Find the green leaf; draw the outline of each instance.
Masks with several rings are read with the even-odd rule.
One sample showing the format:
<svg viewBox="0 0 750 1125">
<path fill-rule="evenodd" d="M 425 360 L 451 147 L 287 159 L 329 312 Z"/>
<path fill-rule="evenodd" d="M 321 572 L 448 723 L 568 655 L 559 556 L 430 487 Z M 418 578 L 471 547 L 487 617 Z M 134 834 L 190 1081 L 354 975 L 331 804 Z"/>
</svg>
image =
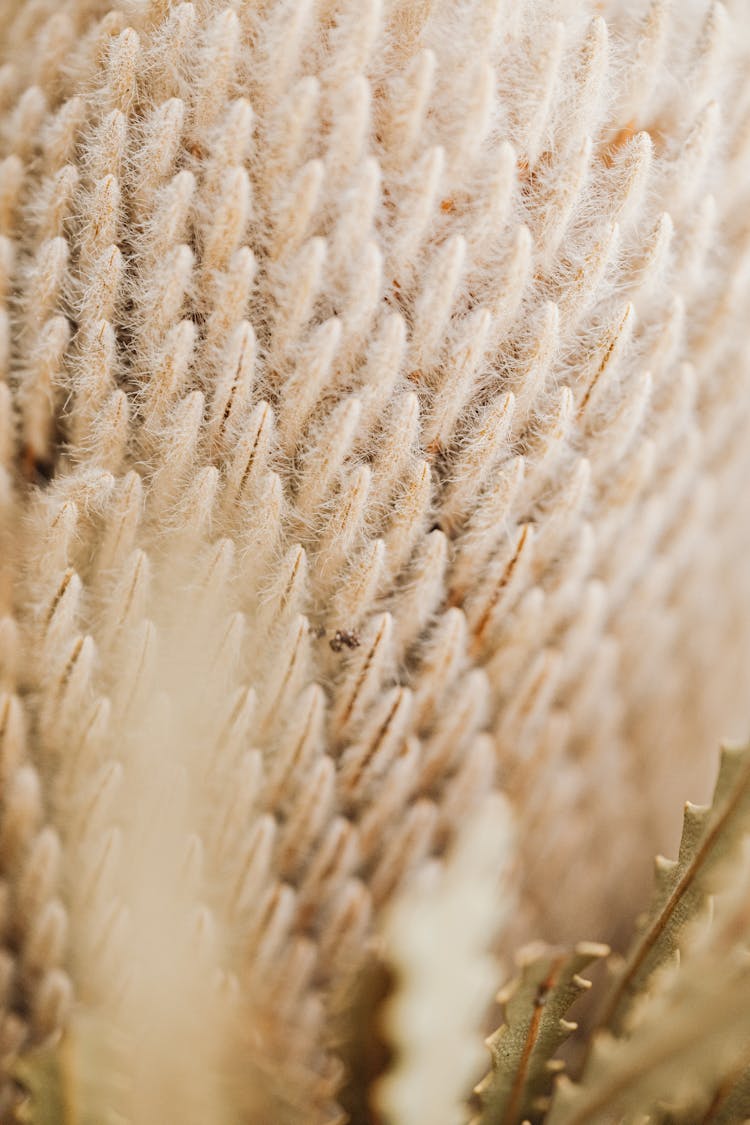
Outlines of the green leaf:
<svg viewBox="0 0 750 1125">
<path fill-rule="evenodd" d="M 27 1094 L 17 1112 L 17 1121 L 36 1125 L 66 1125 L 70 1119 L 66 1114 L 64 1104 L 63 1083 L 60 1051 L 47 1048 L 30 1053 L 14 1066 L 13 1077 Z"/>
<path fill-rule="evenodd" d="M 698 1122 L 731 1121 L 737 1125 L 744 1117 L 711 1118 L 709 1109 L 713 1092 L 730 1076 L 733 1082 L 747 1059 L 750 1035 L 747 1014 L 750 1003 L 750 971 L 746 957 L 735 952 L 734 957 L 706 952 L 672 975 L 669 987 L 643 1000 L 638 1025 L 630 1037 L 617 1038 L 607 1031 L 597 1036 L 580 1084 L 574 1084 L 563 1077 L 557 1086 L 547 1125 L 618 1125 L 622 1122 Z"/>
<path fill-rule="evenodd" d="M 558 1085 L 547 1125 L 575 1125 L 642 1122 L 657 1125 L 735 1125 L 750 1115 L 750 1023 L 750 963 L 747 950 L 750 915 L 750 749 L 724 749 L 712 804 L 704 808 L 687 805 L 678 860 L 657 862 L 657 883 L 652 906 L 618 975 L 605 1007 L 604 1024 L 608 1029 L 596 1035 L 580 1082 L 576 1085 L 563 1078 Z"/>
<path fill-rule="evenodd" d="M 505 1024 L 486 1041 L 492 1057 L 492 1070 L 476 1089 L 481 1111 L 471 1125 L 516 1125 L 522 1121 L 539 1121 L 547 1108 L 555 1077 L 563 1067 L 562 1062 L 552 1057 L 576 1026 L 564 1018 L 571 1005 L 591 984 L 579 975 L 588 965 L 610 953 L 605 945 L 581 942 L 573 951 L 556 950 L 540 945 L 528 947 L 520 956 L 520 975 L 498 999 L 505 1004 Z"/>
<path fill-rule="evenodd" d="M 616 1033 L 621 1032 L 635 1000 L 653 973 L 667 964 L 679 954 L 680 942 L 686 926 L 708 907 L 709 898 L 717 889 L 720 870 L 740 847 L 750 827 L 750 748 L 725 747 L 722 751 L 721 763 L 711 806 L 686 805 L 682 837 L 677 861 L 670 861 L 658 856 L 656 863 L 656 886 L 650 910 L 616 979 L 603 1008 L 602 1023 Z"/>
<path fill-rule="evenodd" d="M 17 1122 L 30 1125 L 125 1125 L 127 1119 L 118 1108 L 121 1097 L 121 1045 L 115 1033 L 96 1019 L 79 1013 L 68 1030 L 55 1042 L 30 1051 L 17 1062 L 13 1070 L 13 1077 L 26 1094 L 17 1112 Z"/>
</svg>

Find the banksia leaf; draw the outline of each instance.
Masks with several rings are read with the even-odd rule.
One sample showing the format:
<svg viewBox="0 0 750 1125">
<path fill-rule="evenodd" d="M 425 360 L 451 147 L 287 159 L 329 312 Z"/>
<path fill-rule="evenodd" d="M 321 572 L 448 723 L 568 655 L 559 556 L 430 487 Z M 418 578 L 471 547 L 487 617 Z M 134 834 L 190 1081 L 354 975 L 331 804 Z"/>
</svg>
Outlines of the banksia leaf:
<svg viewBox="0 0 750 1125">
<path fill-rule="evenodd" d="M 114 1037 L 95 1022 L 79 1018 L 61 1038 L 26 1055 L 14 1068 L 14 1077 L 22 1092 L 13 1120 L 18 1125 L 124 1125 L 125 1119 L 118 1108 L 118 1079 L 122 1072 L 121 1045 L 116 1046 Z"/>
<path fill-rule="evenodd" d="M 672 981 L 678 980 L 680 973 L 696 972 L 695 962 L 698 958 L 697 972 L 710 959 L 704 971 L 707 980 L 722 979 L 723 962 L 746 964 L 747 947 L 750 930 L 750 841 L 746 838 L 740 854 L 733 854 L 727 862 L 726 887 L 712 901 L 709 921 L 701 917 L 686 935 L 686 951 L 679 973 L 672 973 Z M 740 1037 L 740 1051 L 730 1057 L 726 1066 L 718 1068 L 712 1081 L 707 1083 L 699 1098 L 682 1110 L 671 1108 L 658 1125 L 729 1125 L 750 1119 L 750 1038 L 746 1030 Z M 726 1034 L 733 1035 L 729 1027 Z"/>
<path fill-rule="evenodd" d="M 617 1033 L 622 1029 L 634 998 L 650 976 L 678 953 L 685 926 L 707 906 L 709 896 L 717 889 L 719 870 L 739 848 L 750 826 L 750 747 L 724 747 L 711 806 L 686 805 L 682 837 L 677 861 L 670 861 L 658 856 L 656 864 L 656 886 L 650 911 L 614 984 L 604 1008 L 602 1023 Z"/>
<path fill-rule="evenodd" d="M 592 984 L 579 974 L 593 962 L 609 954 L 608 946 L 592 943 L 579 943 L 572 952 L 536 945 L 527 947 L 520 955 L 521 973 L 499 997 L 505 1005 L 505 1023 L 486 1041 L 492 1056 L 492 1070 L 475 1089 L 482 1107 L 471 1125 L 519 1125 L 523 1122 L 541 1120 L 547 1108 L 555 1076 L 564 1067 L 562 1061 L 554 1058 L 556 1051 L 578 1025 L 564 1018 L 570 1007 Z"/>
<path fill-rule="evenodd" d="M 66 1119 L 63 1083 L 61 1069 L 60 1050 L 45 1049 L 28 1056 L 16 1067 L 15 1078 L 24 1092 L 15 1117 L 16 1122 L 32 1125 L 53 1125 Z"/>
<path fill-rule="evenodd" d="M 734 1081 L 748 1054 L 747 1012 L 750 1001 L 750 974 L 745 956 L 705 953 L 677 972 L 670 986 L 643 1000 L 637 1031 L 631 1037 L 618 1039 L 606 1032 L 597 1038 L 580 1085 L 561 1077 L 546 1125 L 586 1125 L 631 1122 L 672 1120 L 714 1122 L 706 1093 L 727 1079 Z M 742 1114 L 717 1120 L 739 1122 L 746 1116 Z"/>
<path fill-rule="evenodd" d="M 692 883 L 681 892 L 678 936 L 671 959 L 668 955 L 644 977 L 638 977 L 638 991 L 631 994 L 622 1030 L 606 1029 L 596 1036 L 579 1085 L 560 1079 L 548 1125 L 581 1125 L 588 1121 L 647 1121 L 653 1125 L 702 1125 L 744 1121 L 750 1112 L 750 1038 L 746 1010 L 750 995 L 750 969 L 747 956 L 750 913 L 750 855 L 746 799 L 748 751 L 725 749 L 712 805 L 699 811 L 688 809 L 678 863 L 667 868 L 660 863 L 661 880 L 656 892 L 663 895 L 665 879 L 682 862 L 682 876 L 670 885 L 674 896 L 700 853 L 705 855 L 700 876 L 695 870 Z M 664 905 L 658 918 L 668 913 Z M 652 932 L 646 923 L 643 934 Z"/>
</svg>

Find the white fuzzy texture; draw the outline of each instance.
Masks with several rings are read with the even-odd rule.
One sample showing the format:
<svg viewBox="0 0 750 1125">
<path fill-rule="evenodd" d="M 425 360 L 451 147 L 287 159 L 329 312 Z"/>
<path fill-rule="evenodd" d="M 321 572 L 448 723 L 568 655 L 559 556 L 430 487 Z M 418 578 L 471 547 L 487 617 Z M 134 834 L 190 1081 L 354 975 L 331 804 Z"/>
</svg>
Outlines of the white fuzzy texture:
<svg viewBox="0 0 750 1125">
<path fill-rule="evenodd" d="M 331 996 L 368 953 L 386 908 L 503 790 L 518 825 L 512 868 L 520 898 L 500 940 L 618 938 L 648 884 L 647 855 L 670 846 L 681 797 L 706 785 L 718 737 L 746 724 L 750 622 L 748 489 L 750 414 L 748 205 L 750 201 L 750 22 L 744 2 L 638 0 L 124 0 L 0 0 L 0 1009 L 0 1057 L 8 1061 L 89 1011 L 123 1043 L 120 1115 L 134 1123 L 226 1121 L 225 1108 L 280 1125 L 335 1120 L 341 1069 L 330 1034 Z"/>
<path fill-rule="evenodd" d="M 509 863 L 512 852 L 512 830 L 508 806 L 498 797 L 487 804 L 467 828 L 444 864 L 427 866 L 391 907 L 383 926 L 384 954 L 396 975 L 396 993 L 384 1009 L 384 1028 L 397 1054 L 397 1064 L 380 1083 L 376 1095 L 376 1104 L 387 1120 L 412 1125 L 428 1120 L 435 1125 L 455 1125 L 465 1120 L 466 1093 L 487 1055 L 476 1035 L 498 976 L 498 966 L 489 954 L 491 944 L 510 915 L 514 905 L 509 889 Z"/>
</svg>

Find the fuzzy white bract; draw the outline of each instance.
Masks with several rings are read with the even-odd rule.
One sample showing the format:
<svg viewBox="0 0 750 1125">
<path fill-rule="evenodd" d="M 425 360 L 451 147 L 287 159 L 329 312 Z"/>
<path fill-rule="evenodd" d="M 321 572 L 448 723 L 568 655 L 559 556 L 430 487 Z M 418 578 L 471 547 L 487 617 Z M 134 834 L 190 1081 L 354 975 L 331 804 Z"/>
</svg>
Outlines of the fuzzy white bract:
<svg viewBox="0 0 750 1125">
<path fill-rule="evenodd" d="M 700 795 L 716 740 L 746 721 L 750 617 L 750 418 L 748 205 L 750 201 L 750 21 L 744 1 L 403 0 L 0 0 L 0 1056 L 7 1063 L 82 1015 L 98 1018 L 121 1045 L 120 1115 L 138 1125 L 225 1121 L 224 1108 L 279 1125 L 335 1120 L 343 1073 L 331 1029 L 331 995 L 368 954 L 388 907 L 503 791 L 518 826 L 511 867 L 519 906 L 487 908 L 487 942 L 503 917 L 505 952 L 522 940 L 618 937 L 649 882 L 645 858 L 674 839 L 673 793 Z"/>
</svg>

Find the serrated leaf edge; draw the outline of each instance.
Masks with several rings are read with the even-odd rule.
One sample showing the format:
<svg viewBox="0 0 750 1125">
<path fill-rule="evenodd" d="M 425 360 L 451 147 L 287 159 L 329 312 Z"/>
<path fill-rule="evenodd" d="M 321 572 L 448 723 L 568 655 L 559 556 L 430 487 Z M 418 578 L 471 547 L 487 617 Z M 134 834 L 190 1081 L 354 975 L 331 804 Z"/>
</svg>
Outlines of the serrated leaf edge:
<svg viewBox="0 0 750 1125">
<path fill-rule="evenodd" d="M 683 848 L 687 821 L 698 812 L 709 813 L 713 809 L 727 759 L 747 755 L 747 764 L 740 771 L 729 796 L 715 823 L 700 841 L 698 848 L 668 898 L 646 922 L 645 928 L 635 941 L 622 972 L 618 977 L 601 1016 L 601 1026 L 612 1027 L 617 1012 L 633 980 L 658 940 L 668 927 L 678 906 L 691 886 L 712 848 L 750 786 L 750 747 L 726 746 L 722 750 L 722 758 L 711 805 L 698 806 L 686 801 L 680 848 L 680 854 Z M 659 855 L 656 859 L 657 874 L 674 869 L 680 860 L 667 860 Z"/>
<path fill-rule="evenodd" d="M 507 1004 L 522 986 L 525 976 L 542 960 L 552 958 L 551 965 L 535 999 L 518 1067 L 513 1079 L 509 1098 L 501 1117 L 496 1121 L 486 1116 L 492 1108 L 485 1103 L 470 1125 L 530 1125 L 526 1118 L 520 1119 L 518 1115 L 522 1105 L 528 1079 L 530 1062 L 539 1034 L 548 995 L 555 990 L 566 964 L 573 958 L 587 958 L 587 964 L 609 955 L 609 947 L 599 943 L 581 942 L 571 950 L 556 951 L 538 944 L 520 953 L 520 974 L 497 995 L 499 1002 Z M 497 1056 L 493 1048 L 510 1025 L 505 1022 L 485 1041 L 493 1060 L 492 1068 L 474 1090 L 481 1099 L 491 1087 L 497 1071 Z M 591 988 L 591 982 L 575 970 L 568 983 L 575 985 L 579 995 Z M 543 1064 L 555 1080 L 564 1068 L 563 1061 L 549 1057 Z M 560 1018 L 557 1023 L 565 1037 L 577 1029 L 577 1023 Z M 542 1112 L 548 1108 L 549 1100 L 544 1098 L 545 1105 L 536 1107 Z M 579 997 L 572 996 L 570 1005 Z"/>
</svg>

